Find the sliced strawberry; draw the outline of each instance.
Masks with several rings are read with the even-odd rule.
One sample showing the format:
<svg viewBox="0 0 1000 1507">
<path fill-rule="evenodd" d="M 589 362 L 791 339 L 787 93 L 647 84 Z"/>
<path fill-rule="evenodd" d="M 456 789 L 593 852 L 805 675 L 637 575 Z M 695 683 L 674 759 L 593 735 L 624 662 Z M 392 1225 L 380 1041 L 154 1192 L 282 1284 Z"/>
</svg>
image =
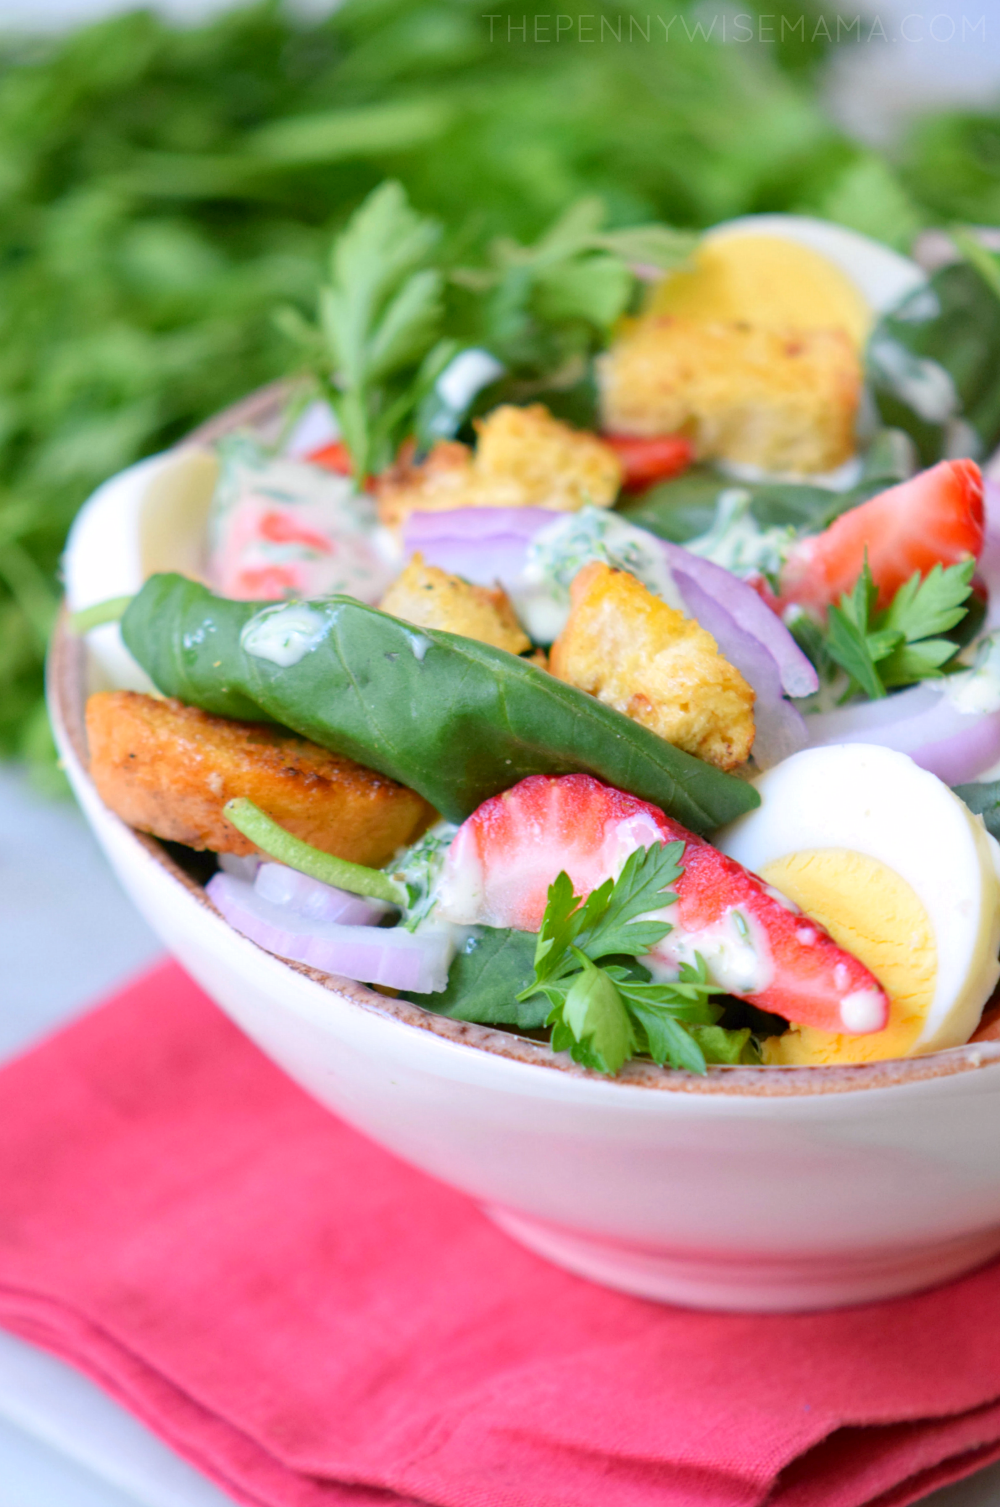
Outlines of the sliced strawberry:
<svg viewBox="0 0 1000 1507">
<path fill-rule="evenodd" d="M 345 446 L 340 442 L 332 442 L 309 453 L 305 458 L 309 463 L 322 467 L 340 475 L 349 476 L 352 471 L 350 456 Z"/>
<path fill-rule="evenodd" d="M 886 606 L 900 586 L 918 570 L 924 576 L 938 563 L 948 566 L 981 552 L 984 536 L 983 480 L 979 467 L 969 459 L 944 461 L 846 512 L 818 536 L 804 538 L 795 545 L 781 576 L 781 605 L 796 603 L 823 611 L 852 589 L 861 573 L 866 552 L 872 577 L 879 592 L 878 607 Z"/>
<path fill-rule="evenodd" d="M 695 457 L 693 442 L 681 435 L 669 435 L 647 438 L 615 434 L 602 434 L 603 441 L 615 450 L 622 464 L 624 489 L 631 491 L 640 491 L 683 472 L 691 465 Z"/>
<path fill-rule="evenodd" d="M 532 776 L 485 802 L 460 827 L 447 855 L 440 892 L 447 919 L 537 932 L 541 926 L 549 886 L 560 871 L 568 872 L 577 894 L 585 896 L 612 874 L 617 875 L 632 849 L 665 841 L 666 817 L 657 808 L 581 773 L 558 777 Z"/>
<path fill-rule="evenodd" d="M 275 510 L 264 513 L 259 523 L 259 532 L 261 537 L 273 543 L 285 544 L 290 543 L 300 544 L 320 554 L 330 554 L 334 552 L 334 545 L 332 539 L 316 530 L 305 526 L 287 511 Z"/>
<path fill-rule="evenodd" d="M 438 888 L 440 917 L 454 922 L 538 931 L 550 886 L 560 871 L 568 872 L 577 894 L 584 897 L 607 878 L 618 876 L 630 851 L 659 842 L 683 841 L 683 876 L 672 886 L 678 901 L 662 912 L 674 929 L 644 960 L 656 977 L 676 978 L 679 963 L 703 955 L 714 981 L 730 992 L 784 1018 L 832 1032 L 865 1033 L 885 1027 L 890 1003 L 873 975 L 822 928 L 757 877 L 651 805 L 580 773 L 559 777 L 533 776 L 483 803 L 459 829 L 446 858 Z"/>
</svg>

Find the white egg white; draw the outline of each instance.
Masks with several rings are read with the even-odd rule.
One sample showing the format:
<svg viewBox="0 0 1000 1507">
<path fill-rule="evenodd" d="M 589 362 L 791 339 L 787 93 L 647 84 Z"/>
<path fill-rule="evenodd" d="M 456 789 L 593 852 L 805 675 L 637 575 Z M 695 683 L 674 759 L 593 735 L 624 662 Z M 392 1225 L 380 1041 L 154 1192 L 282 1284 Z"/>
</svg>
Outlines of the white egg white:
<svg viewBox="0 0 1000 1507">
<path fill-rule="evenodd" d="M 848 744 L 804 750 L 773 768 L 755 781 L 762 805 L 730 825 L 714 841 L 723 851 L 754 872 L 795 853 L 827 848 L 854 851 L 881 862 L 909 884 L 927 913 L 937 946 L 937 972 L 933 998 L 913 1052 L 922 1054 L 967 1042 L 1000 976 L 1000 847 L 966 806 L 937 777 L 919 768 L 907 755 L 876 745 Z"/>
</svg>

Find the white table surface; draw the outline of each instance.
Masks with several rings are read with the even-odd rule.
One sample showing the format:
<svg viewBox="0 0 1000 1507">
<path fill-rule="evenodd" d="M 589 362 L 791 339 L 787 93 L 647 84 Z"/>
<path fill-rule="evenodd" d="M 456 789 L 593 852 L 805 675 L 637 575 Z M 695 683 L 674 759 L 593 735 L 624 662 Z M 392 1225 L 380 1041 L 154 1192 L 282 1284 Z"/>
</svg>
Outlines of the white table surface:
<svg viewBox="0 0 1000 1507">
<path fill-rule="evenodd" d="M 120 891 L 74 805 L 40 800 L 17 771 L 0 767 L 0 1057 L 8 1057 L 30 1045 L 160 955 L 160 945 Z M 230 1499 L 211 1486 L 98 1389 L 69 1368 L 0 1332 L 0 1507 L 225 1507 Z M 928 1507 L 1000 1507 L 1000 1464 L 927 1499 Z"/>
</svg>

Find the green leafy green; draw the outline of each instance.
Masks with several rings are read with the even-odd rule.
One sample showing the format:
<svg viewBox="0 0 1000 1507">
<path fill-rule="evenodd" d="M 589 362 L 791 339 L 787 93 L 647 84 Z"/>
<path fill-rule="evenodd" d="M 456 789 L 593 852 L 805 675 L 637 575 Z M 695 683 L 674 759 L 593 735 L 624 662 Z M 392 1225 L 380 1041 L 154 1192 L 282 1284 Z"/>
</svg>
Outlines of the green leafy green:
<svg viewBox="0 0 1000 1507">
<path fill-rule="evenodd" d="M 825 646 L 826 654 L 846 671 L 853 685 L 873 700 L 886 696 L 887 690 L 941 675 L 943 666 L 957 654 L 955 641 L 939 636 L 954 628 L 965 616 L 976 561 L 970 559 L 945 569 L 938 563 L 923 579 L 917 571 L 899 588 L 890 604 L 880 612 L 874 611 L 878 593 L 866 561 L 853 591 L 843 596 L 838 605 L 830 607 Z"/>
<path fill-rule="evenodd" d="M 634 955 L 646 952 L 671 930 L 668 922 L 648 915 L 673 903 L 676 897 L 668 887 L 681 875 L 681 842 L 637 850 L 630 855 L 617 882 L 609 879 L 582 902 L 565 871 L 551 885 L 539 935 L 477 927 L 453 962 L 444 994 L 410 996 L 429 1009 L 459 1019 L 528 1030 L 550 1025 L 552 1047 L 593 1070 L 613 1075 L 637 1052 L 647 1052 L 659 1064 L 704 1074 L 707 1062 L 751 1064 L 760 1060 L 747 1026 L 732 1031 L 716 1024 L 723 1011 L 709 1000 L 721 991 L 710 984 L 703 960 L 681 966 L 677 982 L 656 984 Z"/>
<path fill-rule="evenodd" d="M 598 967 L 575 946 L 569 950 L 579 969 L 566 983 L 562 995 L 553 1006 L 547 1021 L 552 1025 L 552 1044 L 554 1051 L 569 1050 L 576 1060 L 597 1071 L 614 1075 L 633 1054 L 637 1041 L 630 1016 L 621 993 L 609 971 Z"/>
<path fill-rule="evenodd" d="M 575 895 L 570 877 L 562 871 L 551 885 L 534 956 L 534 978 L 519 992 L 518 1001 L 529 1001 L 541 993 L 549 1000 L 553 1050 L 568 1050 L 578 1063 L 612 1075 L 637 1051 L 645 1049 L 659 1063 L 703 1074 L 707 1059 L 687 1025 L 715 1025 L 721 1012 L 708 1002 L 711 995 L 722 992 L 709 983 L 704 962 L 681 966 L 677 982 L 650 983 L 648 972 L 634 960 L 668 935 L 671 923 L 648 913 L 663 910 L 677 899 L 669 887 L 681 874 L 682 842 L 637 849 L 630 854 L 617 881 L 608 879 L 584 900 Z M 709 1050 L 718 1050 L 719 1043 L 712 1039 Z"/>
<path fill-rule="evenodd" d="M 308 340 L 319 361 L 318 375 L 336 415 L 358 481 L 389 464 L 410 427 L 413 415 L 459 346 L 442 335 L 444 277 L 439 267 L 428 264 L 440 238 L 440 226 L 413 211 L 399 182 L 388 181 L 372 192 L 334 241 L 329 261 L 329 280 L 319 288 L 319 337 Z"/>
<path fill-rule="evenodd" d="M 983 269 L 994 265 L 989 252 L 979 247 L 975 265 L 959 261 L 935 271 L 927 287 L 917 289 L 877 325 L 868 346 L 868 370 L 875 398 L 884 422 L 906 430 L 915 442 L 924 466 L 954 454 L 988 455 L 1000 441 L 1000 302 L 992 279 Z"/>
<path fill-rule="evenodd" d="M 532 934 L 515 930 L 477 927 L 459 950 L 450 967 L 447 988 L 444 992 L 425 995 L 411 993 L 409 997 L 429 1010 L 457 1019 L 484 1024 L 496 1024 L 523 1030 L 538 1029 L 545 1025 L 549 1007 L 543 996 L 521 1001 L 518 996 L 532 978 L 536 937 Z"/>
<path fill-rule="evenodd" d="M 344 595 L 306 603 L 261 604 L 220 599 L 196 582 L 174 574 L 150 577 L 127 610 L 121 624 L 125 643 L 161 691 L 218 715 L 281 723 L 418 791 L 446 818 L 460 822 L 487 798 L 530 774 L 584 771 L 657 804 L 691 829 L 706 833 L 760 803 L 753 786 L 677 749 L 627 717 L 524 660 L 468 638 L 404 623 Z M 298 657 L 273 654 L 286 629 L 298 647 Z"/>
<path fill-rule="evenodd" d="M 701 1049 L 707 1063 L 734 1065 L 757 1065 L 762 1061 L 760 1052 L 754 1043 L 750 1028 L 726 1029 L 718 1025 L 691 1025 L 688 1029 Z"/>
<path fill-rule="evenodd" d="M 901 430 L 883 429 L 873 438 L 865 454 L 862 475 L 854 486 L 842 492 L 802 483 L 734 481 L 708 464 L 695 465 L 674 480 L 657 485 L 632 502 L 626 501 L 623 509 L 631 521 L 672 542 L 683 544 L 710 533 L 717 525 L 726 500 L 736 492 L 748 496 L 750 515 L 761 529 L 792 528 L 820 532 L 844 512 L 911 475 L 916 468 L 916 452 L 908 435 Z"/>
<path fill-rule="evenodd" d="M 628 306 L 636 282 L 630 263 L 644 263 L 666 271 L 685 262 L 697 244 L 698 235 L 654 224 L 617 230 L 605 228 L 608 207 L 600 197 L 588 196 L 571 205 L 533 245 L 523 246 L 509 237 L 499 238 L 489 248 L 486 268 L 456 268 L 452 280 L 482 297 L 476 337 L 507 365 L 515 382 L 568 371 L 582 375 L 582 361 L 607 341 L 614 323 Z"/>
<path fill-rule="evenodd" d="M 981 816 L 988 832 L 1000 841 L 1000 781 L 991 782 L 966 784 L 953 787 L 954 793 L 961 798 L 973 813 Z"/>
</svg>

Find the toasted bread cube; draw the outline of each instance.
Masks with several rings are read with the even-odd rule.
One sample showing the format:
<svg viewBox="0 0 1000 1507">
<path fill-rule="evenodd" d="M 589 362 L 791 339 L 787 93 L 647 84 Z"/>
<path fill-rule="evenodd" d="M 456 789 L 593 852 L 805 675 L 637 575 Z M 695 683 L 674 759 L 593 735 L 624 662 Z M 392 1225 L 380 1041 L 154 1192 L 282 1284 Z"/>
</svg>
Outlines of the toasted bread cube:
<svg viewBox="0 0 1000 1507">
<path fill-rule="evenodd" d="M 173 700 L 163 700 L 128 690 L 91 695 L 85 709 L 91 776 L 104 802 L 130 826 L 194 848 L 245 855 L 258 851 L 221 813 L 229 798 L 249 798 L 295 836 L 335 856 L 369 866 L 383 866 L 400 847 L 414 841 L 437 816 L 433 809 L 415 792 L 355 762 L 271 725 L 223 719 Z"/>
<path fill-rule="evenodd" d="M 400 527 L 412 511 L 448 511 L 477 505 L 473 493 L 473 452 L 467 445 L 454 441 L 441 441 L 435 444 L 424 461 L 416 466 L 405 449 L 396 463 L 376 478 L 379 520 L 388 527 Z"/>
<path fill-rule="evenodd" d="M 380 602 L 381 610 L 415 625 L 460 634 L 518 655 L 531 648 L 529 639 L 520 626 L 509 598 L 501 587 L 488 588 L 470 583 L 437 567 L 425 564 L 421 554 L 417 552 Z"/>
<path fill-rule="evenodd" d="M 588 503 L 599 507 L 611 506 L 621 485 L 621 466 L 615 451 L 592 433 L 578 430 L 554 418 L 543 404 L 521 408 L 504 404 L 476 423 L 478 438 L 476 450 L 452 441 L 437 443 L 421 466 L 403 463 L 381 476 L 378 488 L 380 519 L 390 527 L 402 524 L 411 511 L 438 511 L 469 507 L 542 507 L 558 511 L 574 511 Z"/>
<path fill-rule="evenodd" d="M 603 422 L 607 431 L 638 436 L 684 433 L 694 441 L 699 458 L 717 458 L 757 466 L 772 472 L 816 473 L 833 469 L 849 458 L 855 449 L 854 431 L 862 378 L 859 358 L 848 336 L 840 330 L 785 332 L 741 322 L 708 322 L 668 315 L 652 315 L 639 319 L 597 364 Z"/>
<path fill-rule="evenodd" d="M 474 466 L 481 485 L 492 499 L 489 506 L 535 506 L 560 511 L 575 511 L 586 504 L 601 507 L 611 506 L 619 491 L 622 479 L 621 462 L 613 449 L 591 432 L 577 430 L 554 418 L 542 403 L 524 407 L 502 405 L 476 424 L 478 436 Z"/>
<path fill-rule="evenodd" d="M 747 760 L 754 740 L 753 691 L 737 670 L 722 657 L 711 634 L 654 595 L 631 574 L 594 561 L 579 572 L 571 585 L 572 614 L 550 653 L 550 673 L 600 699 L 678 747 L 722 769 L 730 770 Z"/>
</svg>

